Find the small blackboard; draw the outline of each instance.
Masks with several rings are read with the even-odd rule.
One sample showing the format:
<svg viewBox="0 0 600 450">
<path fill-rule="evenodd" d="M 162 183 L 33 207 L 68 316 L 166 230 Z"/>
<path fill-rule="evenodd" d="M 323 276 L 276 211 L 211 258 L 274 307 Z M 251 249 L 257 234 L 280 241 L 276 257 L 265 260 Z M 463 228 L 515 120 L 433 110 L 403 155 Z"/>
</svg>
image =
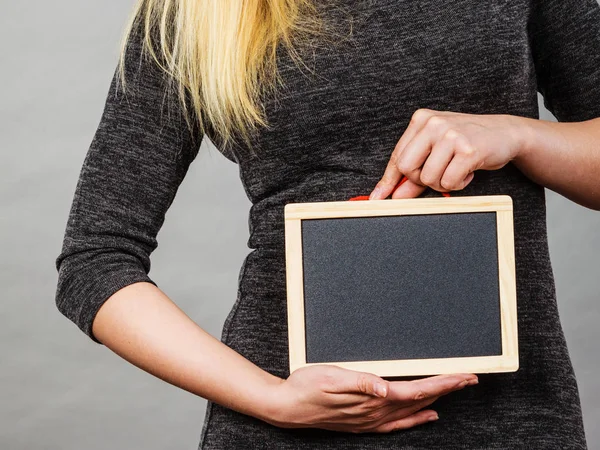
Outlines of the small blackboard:
<svg viewBox="0 0 600 450">
<path fill-rule="evenodd" d="M 309 364 L 332 364 L 385 376 L 402 376 L 465 372 L 477 373 L 514 371 L 518 369 L 518 352 L 512 199 L 505 195 L 491 196 L 376 200 L 372 201 L 291 203 L 285 206 L 286 262 L 290 371 Z"/>
</svg>

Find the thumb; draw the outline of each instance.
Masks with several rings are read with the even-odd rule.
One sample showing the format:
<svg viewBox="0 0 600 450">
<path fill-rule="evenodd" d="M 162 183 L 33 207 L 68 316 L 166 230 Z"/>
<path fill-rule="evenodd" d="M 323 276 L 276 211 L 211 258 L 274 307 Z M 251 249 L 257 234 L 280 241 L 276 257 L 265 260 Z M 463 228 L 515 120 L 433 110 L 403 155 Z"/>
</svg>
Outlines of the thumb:
<svg viewBox="0 0 600 450">
<path fill-rule="evenodd" d="M 386 397 L 389 391 L 388 382 L 377 375 L 365 372 L 349 371 L 342 384 L 344 388 L 344 392 L 352 392 L 365 394 L 380 397 Z"/>
</svg>

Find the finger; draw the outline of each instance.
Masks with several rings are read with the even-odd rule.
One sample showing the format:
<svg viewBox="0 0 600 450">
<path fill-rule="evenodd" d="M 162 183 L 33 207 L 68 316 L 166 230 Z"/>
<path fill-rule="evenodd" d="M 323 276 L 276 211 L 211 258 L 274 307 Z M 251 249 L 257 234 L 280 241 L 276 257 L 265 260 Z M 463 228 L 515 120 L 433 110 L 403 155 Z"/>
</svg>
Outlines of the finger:
<svg viewBox="0 0 600 450">
<path fill-rule="evenodd" d="M 401 184 L 392 194 L 392 199 L 403 198 L 415 198 L 422 194 L 426 190 L 426 186 L 419 185 L 414 183 L 406 178 L 404 179 L 406 181 Z"/>
<path fill-rule="evenodd" d="M 414 112 L 408 125 L 405 131 L 396 145 L 394 151 L 396 153 L 401 154 L 406 146 L 421 130 L 427 122 L 437 111 L 424 108 L 420 108 Z"/>
<path fill-rule="evenodd" d="M 370 410 L 387 410 L 382 417 L 382 420 L 394 420 L 398 418 L 412 414 L 420 409 L 428 406 L 439 398 L 439 396 L 429 397 L 423 400 L 415 401 L 389 401 L 386 399 L 375 398 L 364 394 L 340 393 L 332 394 L 331 408 L 346 410 L 345 414 L 348 416 L 354 415 L 359 416 Z"/>
<path fill-rule="evenodd" d="M 379 422 L 378 425 L 383 423 L 397 420 L 411 415 L 435 402 L 440 396 L 434 396 L 423 400 L 407 403 L 403 402 L 398 405 L 393 403 L 391 405 L 392 407 L 387 414 L 385 414 Z"/>
<path fill-rule="evenodd" d="M 403 150 L 406 144 L 411 141 L 416 134 L 420 131 L 430 117 L 433 115 L 434 111 L 422 108 L 415 111 L 405 131 L 397 143 L 384 172 L 383 176 L 369 196 L 369 200 L 385 199 L 397 185 L 403 175 L 396 165 L 396 158 Z"/>
<path fill-rule="evenodd" d="M 419 411 L 409 416 L 384 423 L 376 427 L 373 431 L 382 433 L 391 432 L 397 430 L 406 429 L 432 421 L 437 420 L 438 416 L 437 412 L 431 409 Z"/>
<path fill-rule="evenodd" d="M 331 393 L 356 393 L 379 397 L 386 397 L 389 391 L 389 382 L 378 376 L 371 373 L 343 369 L 338 372 L 337 379 L 326 386 L 324 390 Z"/>
<path fill-rule="evenodd" d="M 451 374 L 449 375 L 439 375 L 411 381 L 407 382 L 389 382 L 389 386 L 391 398 L 397 398 L 401 400 L 421 400 L 430 397 L 444 395 L 456 390 L 461 389 L 471 383 L 475 384 L 477 381 L 477 376 L 473 374 Z"/>
<path fill-rule="evenodd" d="M 459 156 L 455 156 L 448 165 L 440 181 L 441 186 L 445 189 L 450 190 L 459 190 L 463 189 L 471 182 L 474 177 L 474 174 L 472 168 L 473 165 L 471 161 L 467 160 L 463 157 Z"/>
<path fill-rule="evenodd" d="M 456 134 L 451 130 L 444 134 L 444 137 L 435 143 L 429 156 L 422 167 L 420 174 L 420 179 L 421 183 L 434 189 L 441 192 L 446 192 L 447 190 L 441 186 L 441 179 L 445 171 L 453 157 L 454 153 Z"/>
<path fill-rule="evenodd" d="M 442 187 L 449 190 L 459 190 L 464 188 L 473 178 L 471 174 L 482 166 L 482 162 L 479 161 L 478 154 L 476 150 L 463 135 L 457 135 L 454 140 L 455 146 L 455 152 L 454 156 L 448 165 L 440 181 Z"/>
<path fill-rule="evenodd" d="M 399 182 L 402 176 L 395 163 L 396 153 L 392 153 L 382 177 L 369 196 L 369 200 L 385 199 L 389 195 Z"/>
<path fill-rule="evenodd" d="M 420 184 L 420 176 L 422 167 L 432 152 L 433 148 L 438 141 L 442 140 L 448 130 L 449 126 L 446 118 L 443 118 L 438 115 L 433 115 L 428 118 L 423 126 L 397 155 L 396 160 L 397 169 L 416 184 Z"/>
<path fill-rule="evenodd" d="M 349 426 L 362 426 L 365 430 L 374 428 L 385 423 L 395 421 L 407 417 L 432 404 L 439 397 L 434 397 L 415 402 L 402 406 L 392 403 L 373 403 L 371 400 L 365 401 L 359 407 L 339 408 L 340 413 L 335 416 L 338 424 L 345 424 Z M 385 400 L 379 399 L 379 402 L 384 402 Z"/>
</svg>

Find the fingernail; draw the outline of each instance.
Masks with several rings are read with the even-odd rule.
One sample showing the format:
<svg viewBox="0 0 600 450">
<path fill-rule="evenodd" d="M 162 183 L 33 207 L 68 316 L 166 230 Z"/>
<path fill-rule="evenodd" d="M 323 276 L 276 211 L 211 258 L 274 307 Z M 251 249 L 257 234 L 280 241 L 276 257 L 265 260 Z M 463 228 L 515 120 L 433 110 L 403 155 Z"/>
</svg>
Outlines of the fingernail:
<svg viewBox="0 0 600 450">
<path fill-rule="evenodd" d="M 386 397 L 387 393 L 387 389 L 386 386 L 385 386 L 380 383 L 376 383 L 375 386 L 375 392 L 378 396 L 382 397 Z"/>
<path fill-rule="evenodd" d="M 472 378 L 474 379 L 470 379 L 468 383 L 469 385 L 473 385 L 478 384 L 478 378 Z"/>
<path fill-rule="evenodd" d="M 438 414 L 433 414 L 435 415 L 430 416 L 428 420 L 430 421 L 434 421 L 439 419 L 439 418 Z"/>
</svg>

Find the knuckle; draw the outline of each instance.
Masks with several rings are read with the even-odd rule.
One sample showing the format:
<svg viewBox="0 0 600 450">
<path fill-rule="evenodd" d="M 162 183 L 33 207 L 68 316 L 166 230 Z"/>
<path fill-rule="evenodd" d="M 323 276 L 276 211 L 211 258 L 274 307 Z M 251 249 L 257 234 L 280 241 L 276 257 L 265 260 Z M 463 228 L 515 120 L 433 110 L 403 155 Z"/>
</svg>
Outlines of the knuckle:
<svg viewBox="0 0 600 450">
<path fill-rule="evenodd" d="M 392 174 L 388 173 L 386 173 L 377 184 L 376 187 L 385 187 L 391 184 L 392 182 Z"/>
<path fill-rule="evenodd" d="M 329 389 L 330 388 L 335 385 L 336 381 L 336 378 L 332 371 L 328 370 L 324 370 L 317 379 L 316 382 L 319 387 L 323 390 Z"/>
<path fill-rule="evenodd" d="M 470 145 L 467 144 L 467 145 L 462 146 L 460 150 L 459 151 L 462 155 L 468 158 L 469 158 L 475 155 L 476 151 L 474 147 Z"/>
<path fill-rule="evenodd" d="M 339 376 L 340 372 L 339 368 L 335 366 L 324 364 L 325 365 L 321 365 L 322 369 L 322 373 L 325 374 L 328 379 L 332 379 L 332 380 Z"/>
<path fill-rule="evenodd" d="M 422 171 L 420 176 L 420 180 L 423 184 L 428 185 L 433 185 L 436 181 L 436 180 L 433 175 L 428 172 L 424 172 Z"/>
<path fill-rule="evenodd" d="M 397 165 L 399 171 L 402 173 L 406 175 L 412 173 L 413 169 L 411 166 L 404 161 L 399 161 Z"/>
<path fill-rule="evenodd" d="M 414 394 L 413 399 L 414 400 L 421 400 L 427 397 L 424 391 L 423 390 L 419 390 Z"/>
<path fill-rule="evenodd" d="M 427 120 L 426 125 L 428 127 L 434 128 L 438 128 L 443 127 L 446 123 L 446 119 L 440 116 L 435 115 L 431 115 Z"/>
<path fill-rule="evenodd" d="M 329 379 L 323 377 L 319 379 L 318 379 L 316 383 L 315 383 L 317 388 L 321 391 L 327 391 L 331 389 L 332 384 Z"/>
<path fill-rule="evenodd" d="M 453 141 L 457 139 L 459 135 L 457 131 L 455 129 L 451 128 L 444 133 L 444 139 L 448 140 Z"/>
<path fill-rule="evenodd" d="M 429 110 L 425 108 L 418 108 L 413 114 L 411 118 L 411 122 L 415 123 L 419 123 L 422 121 L 427 119 L 430 115 L 430 110 Z"/>
<path fill-rule="evenodd" d="M 401 154 L 398 154 L 391 162 L 391 166 L 392 164 L 395 168 L 399 169 L 401 162 L 402 164 L 403 159 Z"/>
</svg>

